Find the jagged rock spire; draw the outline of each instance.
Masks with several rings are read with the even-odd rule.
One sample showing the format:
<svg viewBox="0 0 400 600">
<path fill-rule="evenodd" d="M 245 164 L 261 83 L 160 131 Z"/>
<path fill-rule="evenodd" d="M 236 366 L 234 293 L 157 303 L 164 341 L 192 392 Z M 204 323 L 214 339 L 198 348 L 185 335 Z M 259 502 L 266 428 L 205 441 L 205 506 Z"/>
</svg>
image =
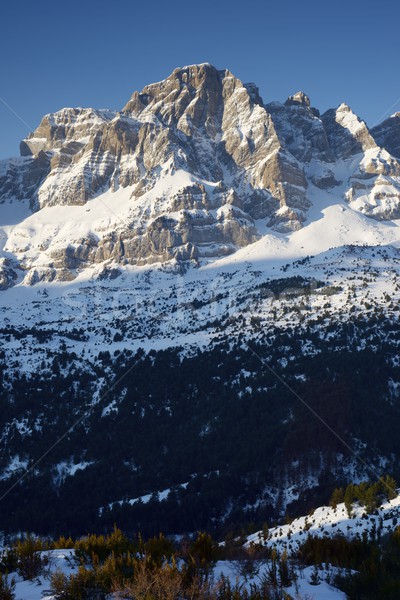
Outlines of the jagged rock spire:
<svg viewBox="0 0 400 600">
<path fill-rule="evenodd" d="M 375 218 L 393 218 L 400 213 L 400 199 L 395 180 L 388 182 L 394 187 L 386 193 L 386 177 L 399 177 L 400 164 L 378 147 L 367 127 L 345 103 L 321 116 L 304 92 L 297 92 L 284 103 L 264 104 L 255 83 L 244 84 L 227 69 L 218 69 L 208 63 L 177 68 L 164 80 L 145 86 L 141 92 L 135 92 L 121 112 L 76 108 L 68 108 L 44 117 L 38 128 L 23 141 L 21 148 L 23 158 L 4 162 L 0 170 L 0 202 L 12 198 L 29 199 L 33 210 L 62 205 L 85 205 L 105 193 L 112 204 L 116 193 L 122 190 L 130 203 L 125 217 L 106 226 L 84 230 L 81 236 L 49 234 L 37 260 L 41 270 L 27 276 L 33 282 L 42 279 L 71 278 L 75 269 L 98 262 L 112 261 L 139 264 L 174 258 L 184 260 L 232 252 L 258 238 L 256 220 L 260 219 L 273 230 L 288 232 L 301 228 L 306 220 L 316 188 L 328 190 L 337 187 L 342 177 L 337 161 L 352 161 L 345 199 L 352 203 L 367 186 L 372 204 L 364 203 L 359 210 Z M 380 143 L 393 152 L 400 152 L 399 115 L 395 115 L 374 132 Z M 29 240 L 22 247 L 16 229 L 6 246 L 21 264 L 26 264 L 25 247 L 30 259 L 38 253 Z"/>
<path fill-rule="evenodd" d="M 300 91 L 289 97 L 288 98 L 285 103 L 285 106 L 294 106 L 299 105 L 307 107 L 311 107 L 310 99 L 304 92 Z"/>
</svg>

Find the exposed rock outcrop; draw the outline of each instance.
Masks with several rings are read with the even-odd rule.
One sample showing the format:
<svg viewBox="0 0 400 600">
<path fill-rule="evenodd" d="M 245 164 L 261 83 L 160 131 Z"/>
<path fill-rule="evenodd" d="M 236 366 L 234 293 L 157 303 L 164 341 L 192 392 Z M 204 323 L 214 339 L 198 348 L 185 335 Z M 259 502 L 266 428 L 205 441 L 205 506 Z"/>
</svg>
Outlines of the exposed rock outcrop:
<svg viewBox="0 0 400 600">
<path fill-rule="evenodd" d="M 324 126 L 330 147 L 336 159 L 345 159 L 365 151 L 376 146 L 376 142 L 371 135 L 365 123 L 358 118 L 346 104 L 342 103 L 337 109 L 330 109 L 322 115 L 321 119 Z"/>
<path fill-rule="evenodd" d="M 28 200 L 37 217 L 7 233 L 4 250 L 25 272 L 25 282 L 72 279 L 81 270 L 103 263 L 115 271 L 117 264 L 143 264 L 174 259 L 184 261 L 225 255 L 258 239 L 257 221 L 283 234 L 300 229 L 306 221 L 312 198 L 346 184 L 345 199 L 357 210 L 375 219 L 393 219 L 399 215 L 399 161 L 386 150 L 399 155 L 399 117 L 395 115 L 371 132 L 345 103 L 321 116 L 306 94 L 298 92 L 282 103 L 264 104 L 255 83 L 244 84 L 228 70 L 219 70 L 206 63 L 176 69 L 163 81 L 146 86 L 141 92 L 135 92 L 121 111 L 68 108 L 44 117 L 37 129 L 21 143 L 21 157 L 0 162 L 0 202 Z M 4 285 L 13 285 L 13 274 L 4 270 Z M 57 207 L 60 212 L 45 212 Z"/>
<path fill-rule="evenodd" d="M 400 159 L 400 112 L 397 112 L 377 126 L 371 129 L 371 133 L 378 144 L 380 146 L 386 149 L 393 156 Z"/>
</svg>

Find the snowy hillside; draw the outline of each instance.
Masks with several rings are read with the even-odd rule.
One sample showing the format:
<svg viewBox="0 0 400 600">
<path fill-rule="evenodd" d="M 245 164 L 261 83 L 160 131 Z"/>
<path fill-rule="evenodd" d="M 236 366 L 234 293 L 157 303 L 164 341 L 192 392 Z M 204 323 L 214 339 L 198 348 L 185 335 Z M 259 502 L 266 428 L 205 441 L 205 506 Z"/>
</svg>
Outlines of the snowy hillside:
<svg viewBox="0 0 400 600">
<path fill-rule="evenodd" d="M 315 509 L 310 515 L 294 519 L 291 523 L 271 528 L 266 532 L 260 531 L 248 537 L 248 543 L 259 543 L 275 548 L 280 552 L 285 550 L 290 554 L 295 554 L 299 547 L 306 539 L 308 535 L 324 538 L 330 538 L 334 536 L 343 536 L 348 539 L 375 540 L 393 532 L 399 522 L 400 512 L 400 495 L 392 500 L 385 502 L 372 514 L 367 514 L 364 506 L 354 505 L 350 516 L 343 502 L 334 507 L 324 506 Z"/>
<path fill-rule="evenodd" d="M 371 131 L 345 103 L 321 115 L 304 93 L 298 92 L 283 102 L 264 103 L 255 84 L 245 84 L 228 71 L 203 64 L 177 68 L 170 76 L 135 93 L 121 111 L 68 108 L 47 116 L 21 144 L 21 157 L 0 161 L 0 440 L 0 495 L 4 495 L 0 529 L 9 533 L 31 528 L 39 533 L 60 531 L 62 513 L 72 533 L 109 528 L 120 519 L 129 527 L 176 533 L 222 527 L 227 523 L 275 521 L 288 511 L 299 511 L 326 500 L 326 489 L 365 476 L 365 463 L 384 473 L 398 469 L 400 412 L 399 313 L 400 279 L 400 160 L 397 150 L 397 116 Z M 355 461 L 352 449 L 365 461 Z"/>
</svg>

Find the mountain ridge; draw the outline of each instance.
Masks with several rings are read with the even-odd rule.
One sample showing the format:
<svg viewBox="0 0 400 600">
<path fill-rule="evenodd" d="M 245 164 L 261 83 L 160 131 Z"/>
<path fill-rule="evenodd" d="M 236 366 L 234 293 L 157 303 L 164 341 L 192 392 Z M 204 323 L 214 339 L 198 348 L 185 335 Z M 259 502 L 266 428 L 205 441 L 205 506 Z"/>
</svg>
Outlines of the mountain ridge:
<svg viewBox="0 0 400 600">
<path fill-rule="evenodd" d="M 0 330 L 0 440 L 0 495 L 6 494 L 0 519 L 0 530 L 65 531 L 60 515 L 68 521 L 68 530 L 78 532 L 108 528 L 120 520 L 149 532 L 181 533 L 233 523 L 273 521 L 290 511 L 304 511 L 326 500 L 326 489 L 367 476 L 365 463 L 379 473 L 390 472 L 397 477 L 400 378 L 398 356 L 400 290 L 399 161 L 377 143 L 365 124 L 345 104 L 320 116 L 304 93 L 295 93 L 287 103 L 263 104 L 254 84 L 246 85 L 229 73 L 205 65 L 178 71 L 136 94 L 125 113 L 67 108 L 45 119 L 23 145 L 24 154 L 31 144 L 33 154 L 0 162 L 0 310 L 3 320 Z M 345 442 L 343 446 L 297 400 L 302 397 Z M 144 505 L 127 502 L 166 489 L 174 490 L 168 500 L 154 498 Z M 356 463 L 348 448 L 355 448 L 362 461 Z M 53 443 L 55 448 L 34 466 Z"/>
<path fill-rule="evenodd" d="M 303 228 L 318 191 L 335 193 L 358 212 L 383 222 L 400 216 L 400 162 L 376 142 L 365 124 L 344 104 L 321 115 L 302 91 L 295 94 L 284 103 L 263 103 L 255 84 L 244 84 L 227 70 L 219 70 L 207 63 L 175 69 L 165 80 L 145 86 L 141 92 L 135 92 L 121 111 L 86 109 L 64 109 L 44 117 L 36 130 L 21 142 L 21 158 L 2 161 L 0 165 L 0 202 L 4 205 L 18 200 L 27 204 L 27 227 L 23 222 L 9 231 L 2 228 L 6 263 L 2 268 L 2 288 L 22 282 L 73 280 L 81 270 L 103 263 L 105 269 L 126 264 L 136 265 L 173 260 L 192 261 L 223 256 L 251 244 L 264 235 L 276 231 L 289 234 Z M 78 222 L 64 237 L 54 229 L 35 246 L 34 216 L 47 208 L 65 206 L 84 207 L 67 217 Z M 77 236 L 85 212 L 108 206 L 112 218 L 120 190 L 125 190 L 127 198 L 121 213 L 107 226 L 101 218 L 100 227 L 88 227 Z M 385 137 L 378 137 L 388 148 L 391 127 L 385 125 Z"/>
</svg>

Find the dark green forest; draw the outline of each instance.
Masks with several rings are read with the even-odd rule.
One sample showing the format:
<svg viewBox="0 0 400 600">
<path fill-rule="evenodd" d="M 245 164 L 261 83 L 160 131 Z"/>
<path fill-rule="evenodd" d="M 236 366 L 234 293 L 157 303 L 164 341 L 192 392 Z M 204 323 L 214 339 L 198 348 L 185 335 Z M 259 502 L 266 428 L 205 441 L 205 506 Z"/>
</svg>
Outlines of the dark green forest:
<svg viewBox="0 0 400 600">
<path fill-rule="evenodd" d="M 226 530 L 241 531 L 275 522 L 286 513 L 299 514 L 328 501 L 332 487 L 348 484 L 344 466 L 354 458 L 346 446 L 320 421 L 326 422 L 350 448 L 355 448 L 365 462 L 379 469 L 379 456 L 388 459 L 385 469 L 398 477 L 400 411 L 392 396 L 389 380 L 398 380 L 397 349 L 399 326 L 377 317 L 327 325 L 323 342 L 317 328 L 269 329 L 257 344 L 223 342 L 211 349 L 184 356 L 180 348 L 163 351 L 100 353 L 96 362 L 85 368 L 67 351 L 56 354 L 33 376 L 1 371 L 2 383 L 0 421 L 3 438 L 0 460 L 3 470 L 16 455 L 28 465 L 0 483 L 0 529 L 9 532 L 31 530 L 39 534 L 81 535 L 89 531 L 110 532 L 115 522 L 123 524 L 127 533 L 140 530 L 145 535 L 193 532 L 202 529 L 222 535 Z M 287 506 L 278 491 L 290 482 L 300 488 L 299 499 Z M 61 476 L 55 465 L 66 463 L 71 465 L 83 462 L 87 466 L 71 476 Z M 254 355 L 253 350 L 291 386 L 302 402 Z M 311 473 L 318 477 L 318 486 L 309 491 L 307 482 Z M 127 502 L 151 493 L 150 502 Z M 102 388 L 94 400 L 95 384 L 103 380 Z M 170 489 L 169 495 L 161 501 L 157 492 Z M 40 458 L 39 462 L 30 472 L 25 470 Z M 320 415 L 321 421 L 311 414 L 310 408 Z"/>
</svg>

